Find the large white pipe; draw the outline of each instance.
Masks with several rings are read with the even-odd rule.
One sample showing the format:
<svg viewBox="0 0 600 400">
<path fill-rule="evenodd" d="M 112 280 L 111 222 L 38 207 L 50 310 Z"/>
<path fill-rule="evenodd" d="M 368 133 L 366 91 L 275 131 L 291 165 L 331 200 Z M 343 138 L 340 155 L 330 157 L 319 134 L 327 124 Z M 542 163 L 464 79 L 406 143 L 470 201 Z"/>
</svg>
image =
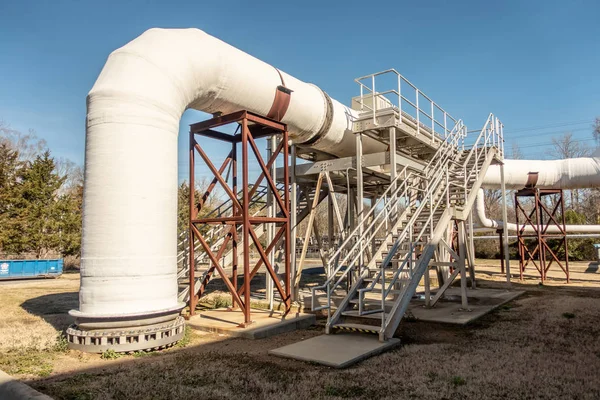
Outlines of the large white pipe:
<svg viewBox="0 0 600 400">
<path fill-rule="evenodd" d="M 596 152 L 592 157 L 585 157 L 555 160 L 505 160 L 505 179 L 507 189 L 520 189 L 525 187 L 528 181 L 528 172 L 538 172 L 536 187 L 543 188 L 572 189 L 600 187 L 600 153 Z M 500 189 L 500 165 L 491 165 L 486 173 L 483 185 L 486 189 Z"/>
<path fill-rule="evenodd" d="M 485 202 L 483 189 L 479 189 L 474 206 L 474 214 L 479 228 L 486 228 L 490 230 L 502 229 L 504 225 L 503 221 L 490 219 L 485 212 Z M 566 233 L 600 233 L 600 225 L 570 225 L 565 225 Z M 546 231 L 548 233 L 561 233 L 557 225 L 550 225 Z M 517 225 L 514 223 L 507 223 L 506 225 L 509 231 L 517 232 Z M 525 226 L 525 232 L 530 233 L 534 232 L 531 226 Z"/>
<path fill-rule="evenodd" d="M 310 142 L 313 148 L 338 156 L 351 155 L 354 151 L 354 137 L 351 130 L 352 110 L 328 96 L 316 86 L 305 83 L 251 56 L 197 29 L 150 29 L 131 42 L 111 53 L 87 100 L 85 181 L 82 245 L 80 302 L 78 309 L 71 314 L 79 318 L 106 318 L 161 314 L 179 309 L 176 277 L 177 141 L 180 119 L 186 109 L 191 108 L 211 113 L 226 113 L 246 109 L 263 115 L 267 114 L 273 103 L 277 86 L 283 84 L 293 91 L 288 109 L 282 121 L 288 125 L 290 136 L 297 143 Z M 385 147 L 379 143 L 367 140 L 364 144 L 365 152 L 383 151 Z"/>
</svg>

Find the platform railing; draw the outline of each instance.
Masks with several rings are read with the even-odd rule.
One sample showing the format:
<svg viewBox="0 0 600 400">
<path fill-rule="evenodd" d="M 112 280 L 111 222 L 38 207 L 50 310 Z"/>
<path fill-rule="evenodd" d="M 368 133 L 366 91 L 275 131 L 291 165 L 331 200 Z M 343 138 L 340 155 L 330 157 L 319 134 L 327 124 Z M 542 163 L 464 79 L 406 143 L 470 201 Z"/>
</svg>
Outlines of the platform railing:
<svg viewBox="0 0 600 400">
<path fill-rule="evenodd" d="M 445 139 L 450 133 L 457 122 L 450 114 L 403 76 L 394 69 L 390 69 L 354 79 L 360 86 L 360 105 L 361 111 L 371 111 L 373 124 L 377 125 L 377 115 L 378 111 L 385 108 L 394 107 L 398 109 L 400 124 L 402 119 L 408 117 L 416 126 L 418 135 L 423 128 L 434 135 L 438 135 Z M 367 99 L 371 99 L 369 106 Z"/>
<path fill-rule="evenodd" d="M 503 126 L 499 119 L 490 113 L 483 127 L 474 142 L 470 145 L 470 149 L 462 167 L 462 174 L 463 179 L 462 184 L 464 199 L 466 200 L 469 194 L 468 186 L 468 182 L 479 177 L 481 165 L 486 156 L 490 148 L 495 148 L 500 159 L 504 159 L 504 147 Z"/>
</svg>

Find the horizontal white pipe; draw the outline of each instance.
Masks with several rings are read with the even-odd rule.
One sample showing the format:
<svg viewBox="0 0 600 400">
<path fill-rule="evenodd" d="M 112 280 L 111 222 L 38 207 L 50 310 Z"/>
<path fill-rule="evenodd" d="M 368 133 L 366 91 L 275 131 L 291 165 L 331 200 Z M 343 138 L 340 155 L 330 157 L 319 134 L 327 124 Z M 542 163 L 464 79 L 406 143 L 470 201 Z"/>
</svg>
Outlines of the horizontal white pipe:
<svg viewBox="0 0 600 400">
<path fill-rule="evenodd" d="M 570 239 L 574 239 L 595 238 L 600 238 L 600 234 L 590 234 L 580 233 L 578 234 L 567 234 L 566 237 Z M 499 240 L 498 236 L 492 235 L 494 236 L 473 236 L 474 241 L 475 240 Z M 508 239 L 517 239 L 517 235 L 510 235 L 509 234 Z M 478 231 L 476 228 L 476 232 Z M 486 229 L 486 231 L 490 231 L 488 230 Z"/>
<path fill-rule="evenodd" d="M 493 230 L 502 229 L 504 225 L 502 221 L 498 220 L 493 220 L 487 217 L 485 213 L 484 193 L 483 189 L 479 189 L 474 206 L 474 214 L 479 228 L 485 228 L 488 230 Z M 600 225 L 565 225 L 565 229 L 567 233 L 600 233 Z M 552 225 L 547 228 L 546 232 L 551 234 L 556 233 L 561 233 L 559 229 L 556 225 Z M 508 230 L 515 232 L 517 231 L 517 225 L 513 223 L 507 223 Z M 525 232 L 530 233 L 534 232 L 533 228 L 529 225 L 525 227 Z M 524 227 L 521 224 L 521 229 Z"/>
<path fill-rule="evenodd" d="M 505 177 L 507 189 L 523 189 L 527 183 L 529 172 L 538 172 L 537 188 L 574 189 L 600 187 L 600 153 L 596 152 L 592 157 L 585 157 L 555 160 L 505 160 Z M 483 181 L 483 187 L 490 189 L 499 189 L 501 185 L 499 165 L 491 165 L 488 170 Z"/>
</svg>

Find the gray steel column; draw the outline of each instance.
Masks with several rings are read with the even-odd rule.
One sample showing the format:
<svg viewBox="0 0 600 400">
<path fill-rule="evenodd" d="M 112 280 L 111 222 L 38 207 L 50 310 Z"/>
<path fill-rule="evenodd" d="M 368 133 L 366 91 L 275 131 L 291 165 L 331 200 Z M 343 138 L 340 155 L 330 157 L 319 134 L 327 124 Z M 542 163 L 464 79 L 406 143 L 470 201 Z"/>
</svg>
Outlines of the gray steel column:
<svg viewBox="0 0 600 400">
<path fill-rule="evenodd" d="M 472 209 L 469 214 L 467 222 L 468 222 L 468 242 L 467 244 L 469 248 L 468 255 L 469 269 L 471 284 L 471 288 L 476 289 L 475 268 L 475 254 L 474 241 L 473 237 L 474 235 L 473 218 L 473 214 Z"/>
<path fill-rule="evenodd" d="M 297 216 L 297 195 L 296 172 L 296 145 L 292 145 L 290 154 L 291 158 L 290 179 L 290 223 L 291 229 L 290 258 L 291 270 L 290 275 L 295 279 L 297 267 L 296 264 L 296 250 Z M 295 295 L 296 291 L 292 289 L 292 301 L 298 301 Z M 287 163 L 288 159 L 283 161 Z"/>
<path fill-rule="evenodd" d="M 392 188 L 390 189 L 390 193 L 394 193 L 396 189 L 397 168 L 396 136 L 396 131 L 395 127 L 389 127 L 389 137 L 390 171 L 390 180 Z M 394 202 L 393 212 L 397 212 L 397 206 Z M 391 201 L 395 202 L 395 195 Z"/>
<path fill-rule="evenodd" d="M 359 245 L 359 250 L 362 246 L 363 226 L 364 215 L 363 210 L 363 202 L 364 194 L 362 165 L 363 161 L 362 146 L 362 134 L 358 133 L 356 136 L 356 168 L 357 178 L 356 201 L 356 209 L 358 220 L 356 221 L 358 225 L 358 240 L 362 242 Z M 359 276 L 362 271 L 362 268 L 364 264 L 364 256 L 362 250 L 359 257 Z"/>
<path fill-rule="evenodd" d="M 274 283 L 269 273 L 265 273 L 266 287 L 266 297 L 269 304 L 269 310 L 273 310 L 273 295 Z M 267 186 L 267 217 L 271 218 L 275 217 L 274 194 L 269 184 Z M 267 152 L 267 160 L 271 159 L 273 151 L 276 147 L 276 137 L 274 135 L 266 140 Z M 266 235 L 267 243 L 271 243 L 274 237 L 275 224 L 271 223 L 266 223 Z M 277 268 L 275 268 L 275 248 L 268 255 L 269 262 L 277 272 Z M 276 160 L 272 166 L 270 172 L 271 176 L 276 176 Z"/>
<path fill-rule="evenodd" d="M 458 228 L 458 250 L 459 254 L 458 267 L 460 269 L 460 273 L 461 281 L 460 279 L 461 295 L 461 306 L 464 310 L 468 308 L 467 287 L 466 265 L 465 252 L 466 254 L 465 231 L 465 221 L 459 221 Z"/>
<path fill-rule="evenodd" d="M 503 242 L 505 262 L 506 279 L 508 284 L 510 284 L 511 275 L 510 272 L 510 258 L 508 246 L 508 229 L 506 229 L 507 225 L 507 208 L 506 189 L 505 184 L 504 163 L 502 163 L 500 167 L 501 181 L 502 203 L 502 209 L 503 231 Z"/>
<path fill-rule="evenodd" d="M 334 197 L 333 187 L 332 189 L 328 183 L 328 209 L 327 213 L 328 219 L 328 243 L 327 248 L 328 260 L 330 255 L 331 255 L 333 251 L 334 233 L 334 217 L 333 200 L 334 202 L 333 195 Z"/>
</svg>

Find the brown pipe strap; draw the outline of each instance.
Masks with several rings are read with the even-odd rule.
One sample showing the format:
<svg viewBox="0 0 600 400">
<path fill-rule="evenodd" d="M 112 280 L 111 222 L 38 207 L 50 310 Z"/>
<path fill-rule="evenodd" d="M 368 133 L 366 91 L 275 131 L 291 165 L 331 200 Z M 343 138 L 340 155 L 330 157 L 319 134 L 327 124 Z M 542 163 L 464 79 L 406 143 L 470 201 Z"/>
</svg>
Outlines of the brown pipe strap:
<svg viewBox="0 0 600 400">
<path fill-rule="evenodd" d="M 529 172 L 528 174 L 528 178 L 525 187 L 528 188 L 533 188 L 536 186 L 538 179 L 538 172 Z"/>
<path fill-rule="evenodd" d="M 266 116 L 271 119 L 281 121 L 286 113 L 290 103 L 292 90 L 286 87 L 285 86 L 285 82 L 282 75 L 280 71 L 276 67 L 276 71 L 278 72 L 282 85 L 277 86 L 273 103 L 271 108 Z"/>
</svg>

